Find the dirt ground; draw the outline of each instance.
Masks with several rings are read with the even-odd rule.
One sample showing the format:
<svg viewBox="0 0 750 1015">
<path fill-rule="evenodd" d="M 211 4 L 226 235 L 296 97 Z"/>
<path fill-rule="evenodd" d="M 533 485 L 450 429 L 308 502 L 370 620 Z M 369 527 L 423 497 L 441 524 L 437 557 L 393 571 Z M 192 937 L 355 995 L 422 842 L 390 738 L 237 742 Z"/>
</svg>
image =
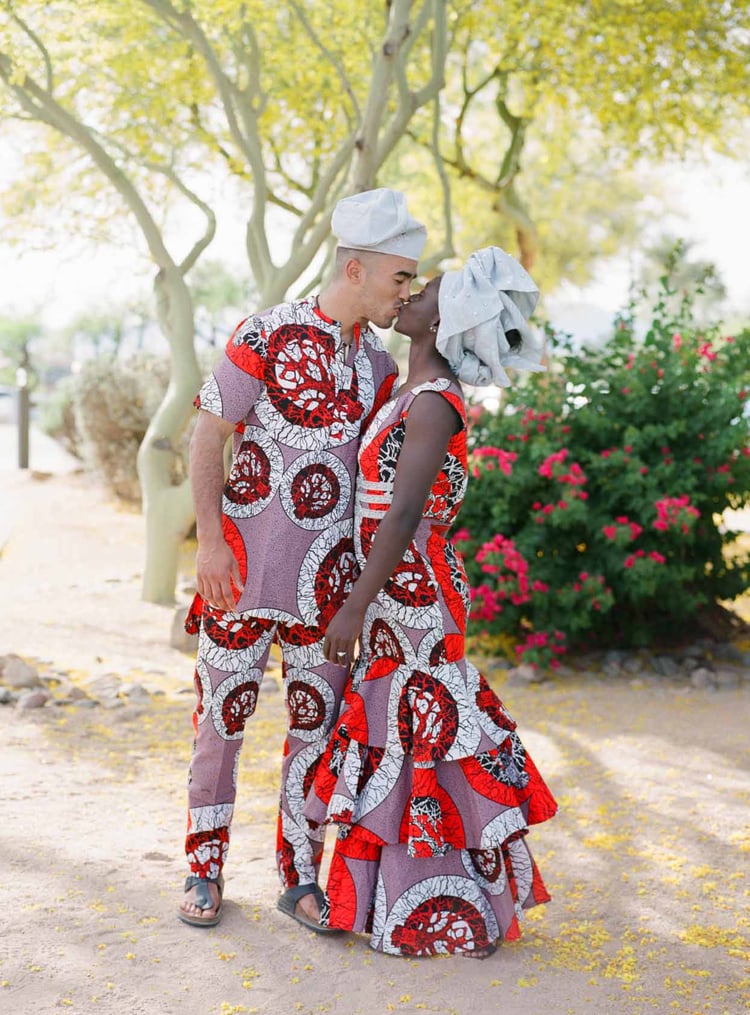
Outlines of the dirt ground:
<svg viewBox="0 0 750 1015">
<path fill-rule="evenodd" d="M 32 711 L 0 706 L 0 892 L 0 1010 L 26 1015 L 67 1011 L 89 1015 L 228 1015 L 232 1013 L 370 1015 L 425 1012 L 470 1015 L 736 1015 L 750 1009 L 748 685 L 717 691 L 691 689 L 685 679 L 621 680 L 579 673 L 529 688 L 504 688 L 501 674 L 491 678 L 519 723 L 523 738 L 562 806 L 558 818 L 532 831 L 530 841 L 554 901 L 527 914 L 523 938 L 482 963 L 461 959 L 402 960 L 374 954 L 361 937 L 316 938 L 275 910 L 274 818 L 284 721 L 282 695 L 272 677 L 248 727 L 227 880 L 224 920 L 213 930 L 188 929 L 174 916 L 182 886 L 185 784 L 190 742 L 192 660 L 167 644 L 174 610 L 141 602 L 142 518 L 116 508 L 95 486 L 56 459 L 48 479 L 0 466 L 0 655 L 17 652 L 45 673 L 64 672 L 81 688 L 107 673 L 144 685 L 152 696 L 118 708 L 55 705 Z"/>
</svg>

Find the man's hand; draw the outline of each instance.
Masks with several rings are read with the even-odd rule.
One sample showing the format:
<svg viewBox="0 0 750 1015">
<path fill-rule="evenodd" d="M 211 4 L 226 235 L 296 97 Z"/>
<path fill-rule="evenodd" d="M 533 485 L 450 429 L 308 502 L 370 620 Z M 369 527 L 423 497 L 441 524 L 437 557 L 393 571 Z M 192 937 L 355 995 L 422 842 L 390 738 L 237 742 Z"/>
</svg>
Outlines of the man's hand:
<svg viewBox="0 0 750 1015">
<path fill-rule="evenodd" d="M 196 559 L 196 587 L 204 602 L 212 607 L 227 611 L 234 611 L 243 589 L 238 562 L 227 543 L 223 541 L 206 547 L 199 543 Z"/>
</svg>

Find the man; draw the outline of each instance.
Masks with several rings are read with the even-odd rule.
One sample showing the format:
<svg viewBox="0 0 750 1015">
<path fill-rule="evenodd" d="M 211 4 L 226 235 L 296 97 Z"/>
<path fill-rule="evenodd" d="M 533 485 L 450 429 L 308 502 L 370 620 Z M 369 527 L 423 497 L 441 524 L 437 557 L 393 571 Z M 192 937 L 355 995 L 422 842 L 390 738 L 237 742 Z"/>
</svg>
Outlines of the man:
<svg viewBox="0 0 750 1015">
<path fill-rule="evenodd" d="M 326 662 L 321 648 L 326 625 L 341 605 L 357 576 L 353 547 L 353 501 L 359 440 L 370 418 L 391 395 L 396 379 L 396 365 L 368 324 L 388 329 L 407 298 L 426 238 L 426 229 L 409 215 L 403 194 L 383 188 L 341 200 L 335 208 L 331 225 L 338 242 L 334 279 L 318 297 L 282 304 L 242 322 L 196 401 L 200 411 L 191 445 L 191 475 L 197 523 L 196 596 L 187 629 L 200 632 L 195 679 L 198 701 L 194 717 L 195 739 L 189 782 L 189 811 L 186 849 L 190 870 L 178 916 L 190 925 L 212 927 L 220 920 L 225 861 L 236 790 L 236 773 L 246 720 L 253 714 L 272 641 L 280 644 L 289 721 L 282 768 L 281 801 L 277 832 L 277 865 L 284 890 L 277 907 L 314 931 L 329 931 L 318 923 L 322 894 L 317 884 L 325 830 L 309 826 L 302 813 L 308 790 L 337 713 L 350 662 L 342 657 L 339 665 Z M 225 485 L 222 452 L 229 434 L 234 434 L 233 465 Z"/>
</svg>

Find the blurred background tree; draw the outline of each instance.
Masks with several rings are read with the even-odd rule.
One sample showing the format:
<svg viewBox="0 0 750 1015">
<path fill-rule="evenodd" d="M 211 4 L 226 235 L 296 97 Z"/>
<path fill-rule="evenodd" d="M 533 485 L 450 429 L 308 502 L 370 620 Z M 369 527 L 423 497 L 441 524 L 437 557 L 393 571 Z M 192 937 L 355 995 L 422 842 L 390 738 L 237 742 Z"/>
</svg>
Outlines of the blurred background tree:
<svg viewBox="0 0 750 1015">
<path fill-rule="evenodd" d="M 710 146 L 729 155 L 740 145 L 747 116 L 745 32 L 749 3 L 722 0 L 654 6 L 544 0 L 532 6 L 517 0 L 396 0 L 350 3 L 252 0 L 227 5 L 223 0 L 3 0 L 0 4 L 0 116 L 22 133 L 20 165 L 2 199 L 8 224 L 3 237 L 25 243 L 68 243 L 70 235 L 132 244 L 153 264 L 156 314 L 170 349 L 171 379 L 140 448 L 138 468 L 147 528 L 144 598 L 164 602 L 173 598 L 179 541 L 193 522 L 189 490 L 175 461 L 201 374 L 195 351 L 197 267 L 214 241 L 219 214 L 241 215 L 255 302 L 259 306 L 315 289 L 326 275 L 333 250 L 328 221 L 335 202 L 347 193 L 384 184 L 407 190 L 411 206 L 431 229 L 425 271 L 490 241 L 516 253 L 546 289 L 564 277 L 584 279 L 595 256 L 620 248 L 637 237 L 644 164 Z"/>
</svg>

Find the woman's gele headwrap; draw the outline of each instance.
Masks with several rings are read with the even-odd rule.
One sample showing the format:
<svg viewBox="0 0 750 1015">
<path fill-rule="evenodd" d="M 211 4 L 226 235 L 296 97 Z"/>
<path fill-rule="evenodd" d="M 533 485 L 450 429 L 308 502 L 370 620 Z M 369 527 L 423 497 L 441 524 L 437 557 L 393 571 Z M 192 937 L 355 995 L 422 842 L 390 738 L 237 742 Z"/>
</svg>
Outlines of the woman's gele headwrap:
<svg viewBox="0 0 750 1015">
<path fill-rule="evenodd" d="M 480 386 L 493 384 L 504 387 L 511 383 L 505 368 L 540 372 L 546 369 L 541 363 L 544 347 L 527 322 L 537 304 L 539 290 L 523 267 L 500 247 L 491 246 L 472 253 L 463 269 L 445 272 L 441 281 L 439 292 L 440 322 L 436 338 L 436 347 L 448 362 L 455 375 L 465 383 Z M 514 330 L 520 334 L 522 342 L 520 351 L 513 351 L 505 333 Z"/>
</svg>

